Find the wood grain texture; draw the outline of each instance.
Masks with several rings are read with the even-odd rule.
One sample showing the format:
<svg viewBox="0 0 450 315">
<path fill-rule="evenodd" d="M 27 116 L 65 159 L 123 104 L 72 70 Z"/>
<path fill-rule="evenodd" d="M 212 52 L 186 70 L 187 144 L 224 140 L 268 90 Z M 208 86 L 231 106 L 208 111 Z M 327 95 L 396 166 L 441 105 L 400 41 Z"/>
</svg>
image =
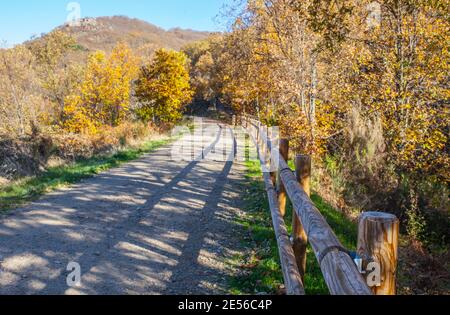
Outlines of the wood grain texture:
<svg viewBox="0 0 450 315">
<path fill-rule="evenodd" d="M 280 174 L 278 171 L 278 177 L 277 181 L 278 187 L 277 187 L 279 203 L 279 206 L 282 216 L 285 217 L 286 213 L 287 197 L 286 190 L 282 181 L 280 178 Z M 284 160 L 288 160 L 289 154 L 289 140 L 285 139 L 280 139 L 279 147 L 279 151 L 281 156 L 279 159 L 279 161 L 282 157 Z"/>
<path fill-rule="evenodd" d="M 290 199 L 308 237 L 310 243 L 319 262 L 322 253 L 326 252 L 331 247 L 343 247 L 329 225 L 315 206 L 309 197 L 300 187 L 293 173 L 289 170 L 285 161 L 281 159 L 280 164 L 282 165 L 281 178 L 285 186 Z M 336 295 L 370 295 L 371 292 L 350 256 L 341 252 L 331 252 L 323 258 L 321 265 L 321 269 L 331 294 Z"/>
<path fill-rule="evenodd" d="M 294 211 L 292 221 L 292 232 L 294 255 L 295 253 L 297 264 L 303 280 L 306 272 L 307 258 L 307 252 L 308 240 L 307 235 L 296 212 Z M 295 159 L 295 163 L 296 177 L 301 187 L 310 198 L 311 192 L 311 187 L 312 161 L 310 156 L 301 155 L 297 155 Z"/>
<path fill-rule="evenodd" d="M 371 212 L 366 212 L 361 215 L 359 221 L 358 246 L 358 253 L 363 257 L 367 256 L 372 258 L 375 262 L 379 264 L 381 268 L 381 281 L 380 286 L 373 286 L 372 290 L 375 295 L 396 295 L 396 279 L 398 255 L 399 220 L 393 215 L 385 213 Z"/>
<path fill-rule="evenodd" d="M 272 148 L 269 142 L 269 147 L 271 150 L 272 161 L 279 159 L 280 165 L 280 178 L 293 205 L 295 211 L 305 231 L 316 257 L 319 262 L 325 281 L 332 295 L 373 295 L 372 291 L 367 285 L 365 280 L 359 272 L 354 262 L 348 254 L 337 250 L 326 252 L 331 248 L 342 248 L 342 245 L 329 225 L 306 193 L 300 186 L 295 176 L 288 166 L 284 159 L 280 158 L 281 154 L 279 148 Z M 259 126 L 255 120 L 248 121 L 259 130 Z M 322 253 L 327 253 L 322 259 Z"/>
<path fill-rule="evenodd" d="M 293 249 L 290 240 L 289 234 L 279 208 L 277 195 L 269 172 L 265 172 L 264 161 L 258 148 L 258 154 L 259 154 L 263 172 L 264 181 L 268 198 L 271 214 L 273 226 L 275 232 L 283 275 L 286 290 L 288 295 L 305 295 L 305 292 L 301 276 L 298 269 Z"/>
</svg>

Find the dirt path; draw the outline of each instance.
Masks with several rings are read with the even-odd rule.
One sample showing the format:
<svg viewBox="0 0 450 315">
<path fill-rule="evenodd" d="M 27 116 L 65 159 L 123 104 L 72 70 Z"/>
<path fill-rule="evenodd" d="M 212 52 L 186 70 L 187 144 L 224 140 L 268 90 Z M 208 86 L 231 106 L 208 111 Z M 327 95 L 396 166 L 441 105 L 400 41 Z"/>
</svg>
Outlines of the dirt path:
<svg viewBox="0 0 450 315">
<path fill-rule="evenodd" d="M 0 294 L 218 294 L 227 292 L 226 277 L 234 271 L 224 261 L 239 252 L 241 227 L 233 222 L 240 214 L 242 182 L 244 171 L 243 161 L 236 159 L 232 148 L 243 150 L 243 144 L 228 127 L 210 121 L 202 127 L 204 152 L 202 160 L 202 150 L 194 150 L 198 159 L 181 161 L 178 156 L 188 157 L 190 144 L 201 141 L 199 137 L 184 136 L 180 141 L 146 156 L 139 160 L 110 171 L 71 187 L 50 194 L 24 208 L 15 210 L 6 217 L 0 218 Z M 81 268 L 81 285 L 77 287 L 68 287 L 66 280 L 69 273 L 66 269 L 70 262 L 77 262 Z M 227 161 L 223 161 L 223 156 L 232 157 Z"/>
</svg>

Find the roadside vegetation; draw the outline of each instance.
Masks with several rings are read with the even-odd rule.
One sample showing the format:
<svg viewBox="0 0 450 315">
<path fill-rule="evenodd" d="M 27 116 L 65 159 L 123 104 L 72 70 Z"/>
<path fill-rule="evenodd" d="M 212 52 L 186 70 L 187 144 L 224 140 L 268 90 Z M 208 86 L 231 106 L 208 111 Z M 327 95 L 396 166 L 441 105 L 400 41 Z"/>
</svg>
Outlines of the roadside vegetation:
<svg viewBox="0 0 450 315">
<path fill-rule="evenodd" d="M 98 156 L 112 156 L 130 145 L 142 143 L 152 135 L 162 134 L 170 129 L 181 120 L 186 105 L 190 102 L 192 94 L 187 57 L 184 53 L 162 49 L 144 57 L 131 49 L 127 44 L 119 41 L 109 54 L 103 51 L 93 51 L 81 58 L 74 58 L 79 52 L 79 45 L 70 34 L 58 29 L 33 40 L 9 49 L 0 49 L 0 185 L 35 176 L 47 180 L 54 182 L 64 182 L 68 179 L 63 167 L 79 161 L 95 161 Z M 34 189 L 22 186 L 14 188 L 18 195 L 37 194 Z M 80 173 L 77 166 L 68 172 Z M 48 187 L 44 185 L 36 191 L 45 191 Z M 41 186 L 39 180 L 31 184 Z M 1 209 L 7 205 L 1 204 Z"/>
<path fill-rule="evenodd" d="M 243 255 L 235 256 L 233 264 L 241 267 L 241 273 L 237 276 L 230 279 L 230 294 L 285 294 L 282 273 L 275 234 L 272 225 L 272 220 L 266 192 L 262 178 L 261 163 L 256 160 L 246 160 L 246 179 L 243 189 L 245 193 L 245 204 L 244 215 L 236 222 L 245 228 L 246 232 L 242 240 L 244 248 L 249 248 Z M 450 286 L 448 282 L 442 280 L 447 276 L 446 272 L 449 268 L 449 262 L 445 260 L 447 252 L 443 250 L 433 256 L 429 253 L 425 252 L 420 244 L 411 244 L 410 238 L 406 235 L 402 235 L 400 241 L 397 289 L 399 295 L 422 294 L 439 294 L 450 291 Z M 317 193 L 313 191 L 311 199 L 324 217 L 344 247 L 350 250 L 356 250 L 357 242 L 357 217 L 353 218 L 332 206 Z M 322 272 L 310 245 L 307 251 L 307 269 L 304 284 L 307 295 L 328 295 L 329 291 L 323 278 Z M 291 233 L 292 204 L 288 200 L 285 221 L 289 232 Z M 313 187 L 319 187 L 316 180 L 313 176 Z M 294 169 L 293 161 L 289 161 L 290 168 Z M 439 265 L 438 261 L 444 261 L 443 265 Z"/>
<path fill-rule="evenodd" d="M 449 293 L 450 274 L 447 270 L 450 259 L 449 147 L 449 46 L 449 21 L 446 1 L 370 0 L 347 0 L 338 2 L 319 0 L 279 0 L 241 2 L 232 12 L 230 32 L 189 46 L 185 51 L 191 59 L 191 77 L 197 92 L 194 96 L 213 103 L 228 103 L 237 114 L 251 114 L 267 125 L 279 127 L 282 137 L 289 138 L 292 153 L 312 155 L 315 166 L 315 188 L 325 200 L 353 220 L 365 211 L 381 211 L 395 214 L 401 220 L 401 232 L 404 237 L 401 250 L 411 280 L 408 292 L 418 294 Z"/>
<path fill-rule="evenodd" d="M 81 159 L 71 164 L 62 166 L 49 168 L 44 172 L 36 176 L 22 179 L 8 185 L 0 186 L 0 213 L 36 199 L 42 195 L 50 192 L 56 189 L 79 182 L 84 179 L 94 176 L 109 169 L 117 167 L 124 163 L 138 159 L 145 154 L 150 153 L 162 146 L 166 145 L 175 140 L 179 136 L 165 136 L 161 135 L 157 139 L 144 141 L 140 144 L 131 146 L 120 150 L 114 154 L 106 155 L 100 155 L 85 159 Z"/>
<path fill-rule="evenodd" d="M 270 211 L 262 177 L 260 161 L 250 160 L 246 162 L 247 170 L 245 188 L 245 215 L 238 221 L 248 232 L 243 242 L 249 250 L 242 256 L 237 256 L 234 263 L 241 266 L 242 270 L 241 274 L 231 280 L 231 294 L 253 294 L 257 293 L 284 294 L 283 278 L 279 261 L 278 248 L 272 225 Z M 319 195 L 313 194 L 312 199 L 345 247 L 349 249 L 356 249 L 357 225 L 324 201 Z M 312 249 L 308 247 L 307 270 L 305 281 L 305 287 L 307 295 L 327 295 L 329 292 Z M 292 205 L 288 202 L 286 220 L 289 233 L 292 229 L 290 219 L 292 215 Z"/>
</svg>

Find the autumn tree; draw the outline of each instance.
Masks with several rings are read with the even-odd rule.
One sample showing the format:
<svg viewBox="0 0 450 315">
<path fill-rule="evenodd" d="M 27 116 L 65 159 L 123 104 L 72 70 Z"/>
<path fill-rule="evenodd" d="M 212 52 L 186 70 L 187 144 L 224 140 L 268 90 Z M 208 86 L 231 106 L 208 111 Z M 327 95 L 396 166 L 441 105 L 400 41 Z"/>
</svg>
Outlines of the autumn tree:
<svg viewBox="0 0 450 315">
<path fill-rule="evenodd" d="M 238 110 L 256 114 L 262 119 L 277 120 L 284 134 L 293 136 L 293 146 L 297 150 L 323 156 L 331 142 L 344 135 L 344 129 L 350 124 L 355 109 L 360 110 L 362 115 L 372 121 L 378 120 L 382 122 L 390 163 L 394 164 L 399 175 L 405 172 L 431 171 L 435 174 L 448 164 L 445 151 L 447 140 L 446 124 L 448 96 L 448 46 L 448 23 L 446 17 L 444 1 L 389 0 L 376 2 L 347 0 L 343 1 L 319 0 L 296 1 L 286 0 L 249 0 L 243 12 L 235 21 L 232 32 L 226 36 L 223 57 L 225 61 L 224 93 Z M 379 12 L 371 12 L 378 7 Z"/>
<path fill-rule="evenodd" d="M 40 94 L 39 80 L 33 68 L 35 58 L 25 46 L 19 45 L 14 48 L 8 49 L 0 49 L 0 131 L 11 135 L 22 136 L 31 131 L 32 124 L 38 125 L 40 119 L 45 113 L 45 103 Z"/>
<path fill-rule="evenodd" d="M 241 13 L 235 18 L 229 33 L 225 34 L 217 63 L 219 67 L 214 69 L 221 81 L 221 99 L 232 105 L 236 112 L 253 114 L 266 123 L 280 126 L 283 136 L 290 138 L 293 151 L 314 155 L 316 161 L 326 168 L 331 165 L 330 173 L 346 201 L 357 199 L 359 208 L 387 210 L 396 202 L 395 208 L 417 209 L 426 200 L 440 200 L 439 208 L 448 203 L 442 200 L 449 179 L 448 128 L 449 22 L 446 1 L 408 0 L 357 1 L 353 0 L 247 0 Z M 197 72 L 204 72 L 211 60 L 206 54 L 204 63 L 199 63 Z M 440 187 L 433 196 L 424 196 L 434 190 L 425 187 Z"/>
<path fill-rule="evenodd" d="M 136 96 L 139 102 L 139 107 L 136 112 L 140 118 L 146 121 L 158 121 L 167 123 L 171 123 L 175 122 L 181 118 L 183 108 L 191 101 L 193 94 L 190 84 L 189 70 L 188 68 L 189 64 L 186 54 L 179 52 L 162 49 L 157 51 L 151 64 L 142 67 L 140 73 L 136 86 Z"/>
<path fill-rule="evenodd" d="M 449 24 L 439 1 L 432 1 L 387 0 L 380 2 L 380 10 L 382 17 L 380 25 L 367 31 L 366 35 L 368 43 L 360 53 L 359 69 L 366 69 L 358 73 L 358 80 L 355 85 L 355 90 L 362 85 L 366 86 L 363 104 L 367 110 L 381 115 L 383 122 L 388 148 L 391 153 L 391 162 L 395 165 L 399 174 L 406 172 L 423 173 L 433 173 L 444 179 L 449 160 L 446 151 L 448 140 L 448 115 L 449 87 L 448 83 L 449 63 Z"/>
<path fill-rule="evenodd" d="M 224 80 L 225 62 L 223 55 L 224 35 L 212 35 L 205 40 L 187 45 L 183 50 L 189 58 L 191 63 L 190 70 L 191 86 L 195 92 L 194 97 L 196 101 L 205 101 L 216 108 L 218 103 L 222 101 Z M 229 102 L 221 102 L 227 104 Z"/>
<path fill-rule="evenodd" d="M 85 71 L 84 79 L 77 92 L 68 96 L 65 100 L 66 104 L 64 112 L 65 116 L 64 127 L 71 132 L 81 132 L 85 131 L 95 133 L 98 127 L 103 125 L 116 126 L 128 118 L 131 112 L 132 83 L 137 77 L 139 69 L 139 59 L 135 57 L 130 49 L 127 45 L 120 43 L 115 47 L 110 56 L 100 51 L 96 52 L 90 56 Z"/>
<path fill-rule="evenodd" d="M 320 155 L 325 149 L 327 138 L 334 133 L 337 126 L 333 124 L 335 108 L 330 103 L 326 103 L 320 98 L 321 76 L 325 69 L 323 56 L 329 49 L 322 41 L 320 36 L 313 29 L 311 8 L 315 1 L 306 1 L 298 2 L 285 0 L 263 1 L 249 0 L 245 11 L 235 22 L 232 33 L 226 36 L 225 55 L 226 62 L 222 62 L 228 70 L 224 72 L 224 94 L 233 103 L 236 110 L 258 115 L 263 120 L 270 124 L 276 124 L 281 127 L 283 134 L 288 135 L 292 138 L 292 145 L 295 150 Z"/>
<path fill-rule="evenodd" d="M 76 51 L 76 40 L 70 35 L 60 30 L 55 30 L 39 38 L 32 40 L 26 44 L 28 48 L 35 57 L 34 67 L 39 77 L 44 97 L 55 105 L 55 120 L 60 121 L 64 112 L 65 98 L 72 93 L 80 82 L 83 76 L 83 67 L 81 63 L 73 62 L 73 55 Z"/>
</svg>

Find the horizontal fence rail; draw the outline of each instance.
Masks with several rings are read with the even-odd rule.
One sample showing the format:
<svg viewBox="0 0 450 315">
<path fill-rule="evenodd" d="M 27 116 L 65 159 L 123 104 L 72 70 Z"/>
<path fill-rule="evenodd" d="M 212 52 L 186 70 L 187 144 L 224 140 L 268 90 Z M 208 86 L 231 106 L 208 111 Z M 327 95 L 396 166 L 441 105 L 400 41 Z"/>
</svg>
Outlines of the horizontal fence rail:
<svg viewBox="0 0 450 315">
<path fill-rule="evenodd" d="M 291 241 L 288 236 L 283 213 L 280 209 L 279 202 L 274 186 L 274 174 L 270 172 L 271 167 L 277 170 L 280 183 L 284 188 L 293 205 L 296 217 L 293 221 L 298 220 L 302 227 L 318 261 L 326 283 L 332 295 L 372 295 L 373 292 L 358 269 L 348 250 L 344 248 L 327 222 L 300 184 L 298 179 L 287 164 L 287 157 L 283 158 L 279 148 L 273 145 L 268 135 L 267 128 L 255 119 L 248 117 L 243 117 L 242 122 L 253 139 L 257 149 L 263 169 L 265 183 L 272 215 L 273 223 L 277 238 L 284 278 L 289 294 L 304 294 L 302 275 L 299 271 L 299 267 L 304 274 L 304 267 L 298 265 Z M 306 254 L 306 246 L 302 259 Z M 267 152 L 269 159 L 265 158 Z"/>
<path fill-rule="evenodd" d="M 273 225 L 278 245 L 279 252 L 284 281 L 286 289 L 288 295 L 305 295 L 302 279 L 298 269 L 294 252 L 290 240 L 290 236 L 286 227 L 285 222 L 281 214 L 278 203 L 278 199 L 275 187 L 272 178 L 268 172 L 264 172 L 263 175 L 272 217 Z M 257 146 L 258 155 L 262 165 L 264 162 L 262 158 L 263 156 L 260 152 Z"/>
</svg>

